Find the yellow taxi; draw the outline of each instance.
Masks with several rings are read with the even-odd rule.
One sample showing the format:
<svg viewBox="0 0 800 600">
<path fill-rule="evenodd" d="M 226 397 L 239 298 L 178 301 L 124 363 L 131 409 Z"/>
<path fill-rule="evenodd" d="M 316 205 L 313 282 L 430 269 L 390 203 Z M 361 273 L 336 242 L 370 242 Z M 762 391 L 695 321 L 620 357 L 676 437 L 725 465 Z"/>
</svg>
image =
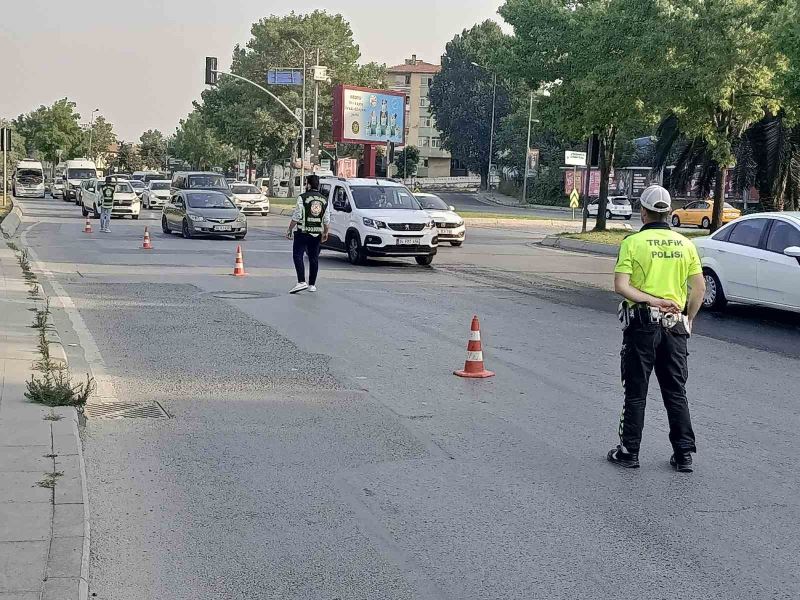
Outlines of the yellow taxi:
<svg viewBox="0 0 800 600">
<path fill-rule="evenodd" d="M 688 204 L 682 208 L 673 211 L 671 219 L 672 225 L 674 227 L 693 225 L 706 229 L 710 228 L 714 203 L 714 200 L 699 200 Z M 740 217 L 742 212 L 726 202 L 723 208 L 722 223 L 726 224 Z"/>
</svg>

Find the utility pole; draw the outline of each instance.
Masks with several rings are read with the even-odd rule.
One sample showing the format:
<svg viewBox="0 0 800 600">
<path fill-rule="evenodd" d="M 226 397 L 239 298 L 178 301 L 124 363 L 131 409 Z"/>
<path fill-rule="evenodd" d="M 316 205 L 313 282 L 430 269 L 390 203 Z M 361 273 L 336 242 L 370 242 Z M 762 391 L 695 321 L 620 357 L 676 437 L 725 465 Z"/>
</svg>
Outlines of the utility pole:
<svg viewBox="0 0 800 600">
<path fill-rule="evenodd" d="M 594 134 L 590 134 L 588 142 L 586 164 L 585 181 L 583 181 L 584 194 L 583 205 L 582 233 L 586 233 L 587 229 L 588 209 L 588 205 L 590 189 L 590 182 L 593 150 Z"/>
<path fill-rule="evenodd" d="M 496 93 L 497 81 L 497 77 L 496 73 L 493 73 L 493 88 L 492 111 L 490 136 L 489 153 L 489 170 L 487 182 L 487 188 L 491 190 L 492 171 L 493 161 L 493 142 L 495 126 Z"/>
<path fill-rule="evenodd" d="M 314 99 L 313 128 L 314 130 L 318 129 L 318 112 L 319 90 L 319 80 L 317 76 L 317 69 L 319 68 L 320 58 L 320 50 L 321 49 L 317 48 L 316 62 L 315 66 Z"/>
<path fill-rule="evenodd" d="M 531 139 L 532 118 L 533 110 L 533 105 L 534 95 L 532 90 L 530 94 L 529 116 L 528 123 L 527 142 L 525 150 L 525 163 L 523 187 L 522 200 L 522 204 L 527 203 L 527 189 L 529 170 L 529 158 Z"/>
<path fill-rule="evenodd" d="M 11 130 L 8 128 L 0 128 L 0 150 L 2 150 L 3 156 L 3 206 L 5 207 L 8 201 L 7 198 L 7 154 L 10 149 L 11 143 Z"/>
<path fill-rule="evenodd" d="M 307 98 L 306 89 L 307 67 L 307 50 L 295 39 L 291 37 L 291 41 L 303 52 L 303 79 L 302 102 L 302 116 L 301 149 L 301 189 L 304 189 L 305 169 L 306 125 L 307 121 L 306 117 L 307 113 Z"/>
</svg>

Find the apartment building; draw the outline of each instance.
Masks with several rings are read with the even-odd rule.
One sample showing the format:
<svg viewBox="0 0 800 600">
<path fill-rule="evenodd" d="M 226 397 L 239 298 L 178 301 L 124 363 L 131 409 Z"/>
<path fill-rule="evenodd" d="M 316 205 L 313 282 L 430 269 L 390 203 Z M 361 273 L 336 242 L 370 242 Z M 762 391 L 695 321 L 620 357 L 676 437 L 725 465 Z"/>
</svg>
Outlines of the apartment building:
<svg viewBox="0 0 800 600">
<path fill-rule="evenodd" d="M 447 177 L 451 175 L 451 154 L 441 148 L 440 132 L 436 129 L 434 120 L 430 111 L 429 91 L 433 76 L 440 71 L 441 67 L 418 59 L 414 54 L 410 59 L 406 59 L 404 64 L 388 68 L 389 82 L 388 88 L 406 93 L 406 143 L 417 147 L 420 152 L 420 162 L 417 173 L 418 177 Z"/>
</svg>

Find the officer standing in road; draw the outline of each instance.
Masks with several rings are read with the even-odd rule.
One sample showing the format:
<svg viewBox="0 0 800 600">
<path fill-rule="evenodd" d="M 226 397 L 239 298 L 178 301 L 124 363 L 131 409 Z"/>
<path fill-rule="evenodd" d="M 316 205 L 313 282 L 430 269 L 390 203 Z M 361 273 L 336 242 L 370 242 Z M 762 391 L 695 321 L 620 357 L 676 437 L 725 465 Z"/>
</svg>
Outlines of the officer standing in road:
<svg viewBox="0 0 800 600">
<path fill-rule="evenodd" d="M 101 210 L 100 231 L 103 232 L 110 233 L 110 223 L 114 200 L 115 184 L 113 181 L 111 176 L 107 176 L 104 183 L 101 188 L 102 201 Z"/>
<path fill-rule="evenodd" d="M 297 285 L 289 291 L 291 295 L 302 291 L 317 292 L 316 281 L 318 273 L 318 261 L 321 243 L 327 242 L 329 232 L 330 216 L 328 209 L 328 198 L 319 191 L 319 176 L 312 174 L 306 178 L 306 192 L 298 197 L 297 202 L 286 236 L 291 240 L 294 234 L 293 251 L 293 259 L 297 276 Z M 308 254 L 309 264 L 309 279 L 306 283 L 305 273 L 304 254 Z M 298 231 L 293 232 L 296 226 Z"/>
<path fill-rule="evenodd" d="M 667 222 L 671 209 L 671 199 L 667 189 L 653 184 L 644 191 L 641 197 L 641 217 L 644 224 L 640 231 L 627 237 L 622 243 L 615 269 L 615 291 L 626 299 L 620 305 L 619 317 L 624 331 L 621 358 L 621 371 L 624 390 L 624 405 L 619 428 L 620 444 L 606 455 L 609 461 L 626 468 L 637 468 L 650 375 L 655 370 L 667 413 L 670 431 L 669 437 L 673 450 L 670 464 L 679 472 L 692 472 L 692 454 L 696 449 L 685 387 L 687 379 L 687 343 L 705 292 L 705 284 L 700 260 L 694 244 L 687 238 L 671 230 Z"/>
</svg>

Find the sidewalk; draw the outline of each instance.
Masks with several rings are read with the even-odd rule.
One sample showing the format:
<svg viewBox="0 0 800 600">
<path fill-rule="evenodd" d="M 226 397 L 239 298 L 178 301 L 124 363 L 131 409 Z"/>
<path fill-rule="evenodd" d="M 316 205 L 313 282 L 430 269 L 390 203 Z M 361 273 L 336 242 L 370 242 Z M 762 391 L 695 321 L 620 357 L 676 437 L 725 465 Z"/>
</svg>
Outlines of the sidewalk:
<svg viewBox="0 0 800 600">
<path fill-rule="evenodd" d="M 24 398 L 25 384 L 33 372 L 32 363 L 38 358 L 36 330 L 30 328 L 34 315 L 30 310 L 37 303 L 28 297 L 29 293 L 15 254 L 0 236 L 0 600 L 70 600 L 87 597 L 88 529 L 85 511 L 85 490 L 76 410 L 71 408 L 52 409 L 30 403 Z"/>
</svg>

